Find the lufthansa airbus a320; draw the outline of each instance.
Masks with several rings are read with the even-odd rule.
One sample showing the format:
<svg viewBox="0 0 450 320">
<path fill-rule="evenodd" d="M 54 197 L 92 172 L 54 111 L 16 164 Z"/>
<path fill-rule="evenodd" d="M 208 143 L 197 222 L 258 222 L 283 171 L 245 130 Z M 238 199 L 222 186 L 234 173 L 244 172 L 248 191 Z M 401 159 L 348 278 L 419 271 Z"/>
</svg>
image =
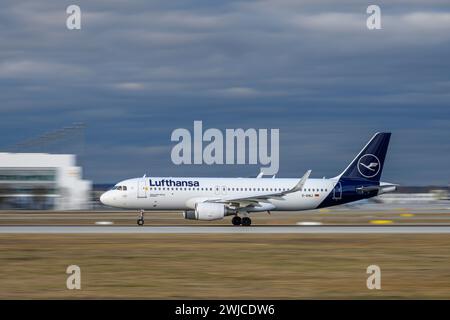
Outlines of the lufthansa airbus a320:
<svg viewBox="0 0 450 320">
<path fill-rule="evenodd" d="M 286 211 L 295 211 L 316 209 L 328 207 L 365 199 L 396 190 L 396 185 L 380 181 L 391 133 L 376 133 L 367 144 L 341 174 L 333 178 L 327 179 L 316 179 L 310 178 L 311 170 L 307 171 L 300 179 L 276 178 L 201 178 L 145 177 L 129 179 L 119 182 L 110 190 L 101 195 L 100 200 L 103 204 L 113 207 L 139 210 L 138 225 L 144 225 L 144 210 L 182 210 L 184 218 L 196 220 L 215 220 L 222 219 L 227 216 L 232 216 L 231 221 L 233 225 L 251 226 L 250 215 L 257 212 Z"/>
</svg>

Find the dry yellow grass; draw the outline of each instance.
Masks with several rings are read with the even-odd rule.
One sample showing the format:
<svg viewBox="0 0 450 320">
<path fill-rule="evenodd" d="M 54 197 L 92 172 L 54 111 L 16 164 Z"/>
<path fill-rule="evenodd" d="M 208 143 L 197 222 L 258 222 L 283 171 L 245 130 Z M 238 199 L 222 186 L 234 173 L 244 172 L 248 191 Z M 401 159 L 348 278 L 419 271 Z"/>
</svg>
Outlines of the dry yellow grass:
<svg viewBox="0 0 450 320">
<path fill-rule="evenodd" d="M 190 298 L 194 299 L 209 298 L 286 298 L 290 299 L 307 298 L 450 298 L 450 235 L 307 235 L 303 234 L 281 235 L 236 234 L 232 235 L 153 235 L 7 235 L 3 233 L 0 237 L 0 298 Z M 366 285 L 366 267 L 372 264 L 380 265 L 382 272 L 382 290 L 367 290 Z M 82 290 L 67 290 L 65 269 L 72 264 L 80 265 L 82 273 Z"/>
</svg>

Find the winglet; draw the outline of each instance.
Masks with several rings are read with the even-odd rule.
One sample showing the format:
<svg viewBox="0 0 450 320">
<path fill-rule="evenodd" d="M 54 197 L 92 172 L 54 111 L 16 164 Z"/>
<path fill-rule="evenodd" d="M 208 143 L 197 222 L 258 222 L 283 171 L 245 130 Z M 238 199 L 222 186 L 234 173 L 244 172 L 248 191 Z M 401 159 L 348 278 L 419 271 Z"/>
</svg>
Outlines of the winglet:
<svg viewBox="0 0 450 320">
<path fill-rule="evenodd" d="M 284 194 L 296 192 L 302 189 L 304 185 L 308 179 L 312 171 L 313 170 L 308 170 L 296 185 L 291 189 L 285 192 L 284 193 Z"/>
</svg>

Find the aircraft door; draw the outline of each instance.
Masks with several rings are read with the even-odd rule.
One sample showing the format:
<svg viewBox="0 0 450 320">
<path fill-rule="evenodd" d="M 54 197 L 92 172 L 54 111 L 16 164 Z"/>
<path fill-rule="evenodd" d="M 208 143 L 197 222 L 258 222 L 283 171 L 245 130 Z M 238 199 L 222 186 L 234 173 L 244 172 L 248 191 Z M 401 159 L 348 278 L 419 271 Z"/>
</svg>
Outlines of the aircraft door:
<svg viewBox="0 0 450 320">
<path fill-rule="evenodd" d="M 342 198 L 342 186 L 341 182 L 338 182 L 334 184 L 333 195 L 333 200 L 341 200 Z"/>
<path fill-rule="evenodd" d="M 145 198 L 147 197 L 148 183 L 148 179 L 146 178 L 140 178 L 139 180 L 138 178 L 137 194 L 137 198 Z"/>
</svg>

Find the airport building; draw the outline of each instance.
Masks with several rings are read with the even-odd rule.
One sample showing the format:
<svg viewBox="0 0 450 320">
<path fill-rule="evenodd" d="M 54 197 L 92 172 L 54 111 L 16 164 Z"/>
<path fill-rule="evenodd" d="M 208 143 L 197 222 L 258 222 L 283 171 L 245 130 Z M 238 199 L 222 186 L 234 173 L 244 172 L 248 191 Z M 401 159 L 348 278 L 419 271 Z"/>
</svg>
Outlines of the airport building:
<svg viewBox="0 0 450 320">
<path fill-rule="evenodd" d="M 88 209 L 90 206 L 90 201 L 92 185 L 90 181 L 82 179 L 82 168 L 76 165 L 76 156 L 71 154 L 24 153 L 0 153 L 0 209 L 30 209 L 53 210 L 73 210 Z"/>
</svg>

